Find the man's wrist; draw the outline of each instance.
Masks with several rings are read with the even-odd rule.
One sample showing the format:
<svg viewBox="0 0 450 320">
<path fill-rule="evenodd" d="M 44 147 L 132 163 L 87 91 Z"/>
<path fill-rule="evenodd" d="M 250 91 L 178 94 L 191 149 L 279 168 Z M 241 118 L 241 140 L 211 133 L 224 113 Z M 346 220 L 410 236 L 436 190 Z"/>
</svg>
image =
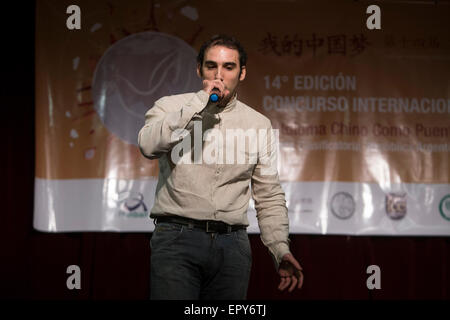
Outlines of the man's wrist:
<svg viewBox="0 0 450 320">
<path fill-rule="evenodd" d="M 201 90 L 197 92 L 197 96 L 202 103 L 204 107 L 205 106 L 208 104 L 209 99 L 209 95 L 205 90 Z"/>
<path fill-rule="evenodd" d="M 273 259 L 275 266 L 276 269 L 278 270 L 279 265 L 285 255 L 291 253 L 289 249 L 289 244 L 284 242 L 282 242 L 274 245 L 270 246 L 269 250 Z"/>
</svg>

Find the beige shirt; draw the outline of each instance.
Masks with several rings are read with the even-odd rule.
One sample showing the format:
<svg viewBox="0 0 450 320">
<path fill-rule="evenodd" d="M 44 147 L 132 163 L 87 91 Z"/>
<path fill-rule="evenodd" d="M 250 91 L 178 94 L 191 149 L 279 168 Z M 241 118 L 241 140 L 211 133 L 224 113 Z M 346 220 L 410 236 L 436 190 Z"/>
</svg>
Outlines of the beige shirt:
<svg viewBox="0 0 450 320">
<path fill-rule="evenodd" d="M 218 220 L 230 224 L 239 224 L 248 225 L 247 211 L 251 194 L 254 201 L 262 242 L 267 246 L 277 265 L 285 254 L 289 252 L 289 223 L 284 192 L 280 186 L 275 159 L 277 153 L 274 136 L 266 133 L 272 130 L 270 119 L 234 98 L 220 112 L 210 115 L 202 111 L 207 104 L 209 96 L 204 90 L 198 92 L 162 97 L 145 115 L 145 124 L 138 134 L 138 144 L 143 155 L 151 159 L 158 158 L 159 174 L 154 205 L 149 216 L 153 218 L 163 215 L 176 215 L 201 220 Z"/>
</svg>

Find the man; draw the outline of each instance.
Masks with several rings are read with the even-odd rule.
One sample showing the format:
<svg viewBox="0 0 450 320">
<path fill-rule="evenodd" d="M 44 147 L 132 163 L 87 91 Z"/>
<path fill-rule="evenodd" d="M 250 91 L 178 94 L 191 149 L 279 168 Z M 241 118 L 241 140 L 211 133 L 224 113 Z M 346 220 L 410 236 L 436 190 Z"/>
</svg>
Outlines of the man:
<svg viewBox="0 0 450 320">
<path fill-rule="evenodd" d="M 281 278 L 279 290 L 301 288 L 303 281 L 302 267 L 289 251 L 287 208 L 285 204 L 285 195 L 279 183 L 276 167 L 268 163 L 276 154 L 273 137 L 262 139 L 273 148 L 264 148 L 264 144 L 259 144 L 256 154 L 248 151 L 256 145 L 235 147 L 234 141 L 228 141 L 229 133 L 271 131 L 270 119 L 236 99 L 239 83 L 246 78 L 246 54 L 240 43 L 234 38 L 218 34 L 202 45 L 197 60 L 197 73 L 203 80 L 203 91 L 160 98 L 147 113 L 144 127 L 139 132 L 138 141 L 142 154 L 151 159 L 159 158 L 159 175 L 154 205 L 149 216 L 155 219 L 156 226 L 151 241 L 151 299 L 246 299 L 252 261 L 250 246 L 246 230 L 248 225 L 247 211 L 251 193 L 253 197 L 262 241 L 268 248 Z M 212 93 L 217 94 L 219 99 L 215 104 L 209 98 Z M 238 158 L 243 155 L 245 161 L 236 161 L 233 153 L 236 149 Z"/>
</svg>

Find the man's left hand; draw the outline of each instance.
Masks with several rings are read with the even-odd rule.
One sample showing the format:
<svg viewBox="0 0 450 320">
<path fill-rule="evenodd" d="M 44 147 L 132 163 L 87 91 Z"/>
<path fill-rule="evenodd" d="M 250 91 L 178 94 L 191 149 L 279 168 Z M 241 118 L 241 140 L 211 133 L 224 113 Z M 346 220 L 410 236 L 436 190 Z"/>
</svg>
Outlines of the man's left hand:
<svg viewBox="0 0 450 320">
<path fill-rule="evenodd" d="M 281 278 L 280 284 L 279 284 L 278 288 L 281 292 L 289 286 L 288 292 L 292 292 L 297 285 L 298 290 L 302 287 L 303 283 L 303 279 L 304 277 L 302 272 L 302 268 L 298 261 L 294 258 L 292 254 L 288 253 L 289 254 L 284 255 L 280 264 L 278 272 Z"/>
</svg>

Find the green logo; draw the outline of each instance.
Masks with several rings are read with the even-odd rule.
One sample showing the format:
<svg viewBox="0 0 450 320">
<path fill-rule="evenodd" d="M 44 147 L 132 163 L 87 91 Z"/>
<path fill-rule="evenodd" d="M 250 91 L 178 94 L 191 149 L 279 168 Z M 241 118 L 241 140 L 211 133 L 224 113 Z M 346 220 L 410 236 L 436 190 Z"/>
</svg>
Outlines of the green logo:
<svg viewBox="0 0 450 320">
<path fill-rule="evenodd" d="M 445 219 L 450 221 L 450 194 L 443 197 L 439 205 L 439 208 L 441 216 Z"/>
<path fill-rule="evenodd" d="M 129 212 L 119 211 L 119 216 L 129 218 L 146 218 L 148 214 L 147 212 Z"/>
</svg>

